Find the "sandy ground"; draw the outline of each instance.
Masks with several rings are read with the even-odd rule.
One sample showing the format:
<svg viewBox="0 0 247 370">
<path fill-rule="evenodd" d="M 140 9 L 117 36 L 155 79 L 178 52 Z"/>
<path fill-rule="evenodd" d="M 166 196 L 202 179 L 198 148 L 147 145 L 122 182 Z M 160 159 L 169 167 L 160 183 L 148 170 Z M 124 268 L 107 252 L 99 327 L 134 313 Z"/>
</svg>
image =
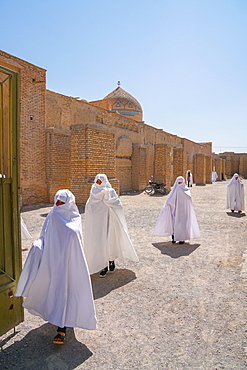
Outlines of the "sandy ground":
<svg viewBox="0 0 247 370">
<path fill-rule="evenodd" d="M 150 196 L 143 193 L 128 194 L 120 197 L 124 207 L 130 235 L 140 260 L 137 264 L 127 260 L 117 263 L 117 269 L 114 274 L 109 274 L 103 279 L 96 275 L 91 276 L 98 319 L 98 329 L 93 332 L 76 328 L 68 330 L 67 340 L 62 347 L 51 344 L 56 329 L 51 325 L 25 311 L 25 321 L 16 328 L 16 334 L 11 331 L 0 337 L 0 369 L 79 369 L 150 370 L 163 369 L 180 370 L 219 369 L 240 370 L 247 369 L 247 331 L 246 318 L 247 254 L 247 218 L 245 214 L 233 214 L 225 208 L 227 182 L 218 182 L 204 186 L 195 186 L 191 188 L 193 202 L 201 233 L 201 238 L 182 245 L 173 245 L 168 238 L 155 237 L 152 235 L 155 222 L 167 196 L 158 195 Z M 34 239 L 38 238 L 45 218 L 51 206 L 26 207 L 21 215 Z M 30 241 L 24 241 L 23 246 L 23 262 L 31 245 Z M 245 180 L 245 194 L 247 194 L 247 180 Z M 81 208 L 82 220 L 84 215 Z"/>
</svg>

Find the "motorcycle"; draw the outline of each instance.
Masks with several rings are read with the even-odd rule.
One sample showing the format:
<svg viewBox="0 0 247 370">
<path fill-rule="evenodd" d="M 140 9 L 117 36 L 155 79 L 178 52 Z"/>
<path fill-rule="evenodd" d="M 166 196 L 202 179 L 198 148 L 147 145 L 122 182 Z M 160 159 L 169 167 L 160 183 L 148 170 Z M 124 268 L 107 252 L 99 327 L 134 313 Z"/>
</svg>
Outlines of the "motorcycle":
<svg viewBox="0 0 247 370">
<path fill-rule="evenodd" d="M 167 187 L 166 184 L 167 183 L 160 183 L 160 184 L 156 182 L 152 180 L 149 180 L 147 187 L 145 189 L 145 193 L 149 195 L 151 195 L 157 192 L 158 192 L 165 195 L 169 192 Z"/>
</svg>

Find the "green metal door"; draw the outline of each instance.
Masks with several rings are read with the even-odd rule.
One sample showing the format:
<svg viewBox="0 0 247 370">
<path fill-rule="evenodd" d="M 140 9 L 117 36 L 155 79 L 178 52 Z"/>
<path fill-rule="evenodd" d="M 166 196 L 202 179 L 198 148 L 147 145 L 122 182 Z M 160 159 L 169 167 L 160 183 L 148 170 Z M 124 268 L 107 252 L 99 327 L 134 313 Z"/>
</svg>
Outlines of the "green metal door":
<svg viewBox="0 0 247 370">
<path fill-rule="evenodd" d="M 23 320 L 23 316 L 22 299 L 13 296 L 21 269 L 21 251 L 20 228 L 19 195 L 19 110 L 19 74 L 0 66 L 0 336 L 18 324 Z"/>
</svg>

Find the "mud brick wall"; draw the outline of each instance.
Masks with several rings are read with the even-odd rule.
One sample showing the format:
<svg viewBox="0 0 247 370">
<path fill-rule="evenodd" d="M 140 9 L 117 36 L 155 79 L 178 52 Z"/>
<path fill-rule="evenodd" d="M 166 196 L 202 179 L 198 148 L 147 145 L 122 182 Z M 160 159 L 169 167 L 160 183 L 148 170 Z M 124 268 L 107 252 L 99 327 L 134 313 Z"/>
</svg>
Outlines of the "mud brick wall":
<svg viewBox="0 0 247 370">
<path fill-rule="evenodd" d="M 185 178 L 186 173 L 187 169 L 187 152 L 182 148 L 175 148 L 173 151 L 173 181 L 171 182 L 175 183 L 174 182 L 178 176 L 182 176 Z"/>
<path fill-rule="evenodd" d="M 208 156 L 207 154 L 206 159 L 206 182 L 207 184 L 211 184 L 212 182 L 212 156 Z"/>
<path fill-rule="evenodd" d="M 159 183 L 163 182 L 167 184 L 169 190 L 172 184 L 172 167 L 171 163 L 172 151 L 172 147 L 167 145 L 160 144 L 156 144 L 155 146 L 154 167 L 154 180 Z"/>
<path fill-rule="evenodd" d="M 45 143 L 45 102 L 46 80 L 46 70 L 31 64 L 21 59 L 17 58 L 0 50 L 0 64 L 4 67 L 19 73 L 20 79 L 20 172 L 21 194 L 22 205 L 30 205 L 38 203 L 44 203 L 48 201 L 47 192 L 45 164 L 45 156 L 46 152 Z"/>
<path fill-rule="evenodd" d="M 146 164 L 146 148 L 141 146 L 142 145 L 135 144 L 133 145 L 132 160 L 132 189 L 136 191 L 144 190 L 147 185 Z"/>
<path fill-rule="evenodd" d="M 215 171 L 217 172 L 218 176 L 217 181 L 221 181 L 222 179 L 223 168 L 222 165 L 222 158 L 217 158 L 219 159 L 215 159 Z"/>
<path fill-rule="evenodd" d="M 74 194 L 76 198 L 76 203 L 79 205 L 85 205 L 90 193 L 91 186 L 95 177 L 99 173 L 105 173 L 115 190 L 119 193 L 119 182 L 116 178 L 115 142 L 115 135 L 109 132 L 92 129 L 88 126 L 78 124 L 78 125 L 71 125 L 71 190 Z"/>
<path fill-rule="evenodd" d="M 206 183 L 206 156 L 203 154 L 195 154 L 194 157 L 194 177 L 193 181 L 197 184 L 195 185 L 205 185 Z"/>
<path fill-rule="evenodd" d="M 60 130 L 52 128 L 46 130 L 46 144 L 47 148 L 46 155 L 46 160 L 47 182 L 49 202 L 53 204 L 54 196 L 59 189 L 70 189 L 70 149 L 70 131 Z"/>
<path fill-rule="evenodd" d="M 245 178 L 247 178 L 247 155 L 241 155 L 240 157 L 239 170 L 239 174 Z"/>
</svg>

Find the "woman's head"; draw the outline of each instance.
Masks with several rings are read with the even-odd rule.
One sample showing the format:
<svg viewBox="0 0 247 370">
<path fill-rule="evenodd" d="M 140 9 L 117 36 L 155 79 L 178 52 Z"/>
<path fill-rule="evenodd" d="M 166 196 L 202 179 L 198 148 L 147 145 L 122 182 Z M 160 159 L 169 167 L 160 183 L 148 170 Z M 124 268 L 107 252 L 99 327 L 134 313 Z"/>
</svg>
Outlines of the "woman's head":
<svg viewBox="0 0 247 370">
<path fill-rule="evenodd" d="M 62 189 L 58 191 L 57 192 L 54 198 L 54 204 L 57 204 L 55 205 L 60 206 L 67 203 L 75 202 L 75 198 L 73 194 L 67 189 Z"/>
</svg>

